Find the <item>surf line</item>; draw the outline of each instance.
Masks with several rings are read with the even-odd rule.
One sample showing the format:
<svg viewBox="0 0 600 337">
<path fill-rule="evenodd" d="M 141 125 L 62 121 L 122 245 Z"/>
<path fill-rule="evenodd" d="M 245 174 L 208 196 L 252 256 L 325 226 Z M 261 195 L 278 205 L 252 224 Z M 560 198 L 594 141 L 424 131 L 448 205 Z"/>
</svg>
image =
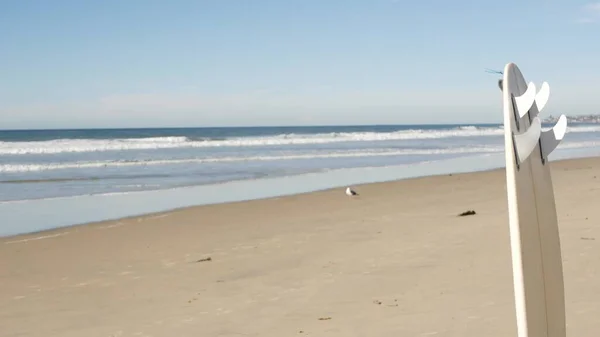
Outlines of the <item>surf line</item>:
<svg viewBox="0 0 600 337">
<path fill-rule="evenodd" d="M 504 131 L 507 195 L 516 320 L 518 337 L 566 337 L 566 327 L 563 270 L 556 207 L 550 169 L 547 160 L 549 154 L 557 147 L 564 137 L 567 127 L 566 117 L 562 114 L 557 122 L 550 130 L 542 131 L 539 114 L 548 101 L 549 95 L 549 86 L 545 81 L 537 93 L 535 84 L 526 82 L 519 68 L 513 63 L 507 63 L 504 68 L 499 84 L 502 94 L 504 121 Z"/>
</svg>

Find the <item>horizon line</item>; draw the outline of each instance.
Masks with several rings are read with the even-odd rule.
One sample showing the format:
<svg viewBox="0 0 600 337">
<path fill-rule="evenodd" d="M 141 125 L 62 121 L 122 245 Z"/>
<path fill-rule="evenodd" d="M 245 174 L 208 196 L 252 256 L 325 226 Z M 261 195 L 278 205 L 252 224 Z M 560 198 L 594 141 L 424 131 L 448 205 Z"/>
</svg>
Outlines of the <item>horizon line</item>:
<svg viewBox="0 0 600 337">
<path fill-rule="evenodd" d="M 35 128 L 25 129 L 21 128 L 9 129 L 0 129 L 0 132 L 25 131 L 65 131 L 88 130 L 139 130 L 162 129 L 208 129 L 227 128 L 231 129 L 254 128 L 308 128 L 337 127 L 393 126 L 430 126 L 453 125 L 459 126 L 470 125 L 492 125 L 503 124 L 500 122 L 496 123 L 484 122 L 478 122 L 470 123 L 464 122 L 466 123 L 409 123 L 405 124 L 397 123 L 356 124 L 340 124 L 288 125 L 257 125 L 221 126 L 217 125 L 211 126 L 166 126 L 160 127 L 156 126 L 146 127 L 92 127 L 70 128 Z"/>
</svg>

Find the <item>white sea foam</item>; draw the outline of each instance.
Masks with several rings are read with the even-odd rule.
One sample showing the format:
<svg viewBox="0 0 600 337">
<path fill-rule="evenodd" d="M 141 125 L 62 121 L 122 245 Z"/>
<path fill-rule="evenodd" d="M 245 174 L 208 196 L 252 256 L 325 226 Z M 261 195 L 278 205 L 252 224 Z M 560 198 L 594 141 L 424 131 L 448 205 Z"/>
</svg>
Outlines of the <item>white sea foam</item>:
<svg viewBox="0 0 600 337">
<path fill-rule="evenodd" d="M 144 150 L 178 148 L 244 147 L 250 147 L 332 143 L 343 142 L 358 142 L 400 140 L 430 139 L 454 137 L 491 136 L 502 134 L 502 129 L 497 127 L 487 128 L 472 127 L 460 127 L 452 129 L 426 130 L 417 129 L 392 132 L 353 132 L 310 134 L 283 134 L 271 136 L 255 137 L 242 137 L 222 139 L 189 139 L 185 137 L 162 137 L 111 139 L 61 139 L 45 141 L 25 142 L 0 142 L 0 155 L 45 154 L 112 151 L 135 150 Z"/>
<path fill-rule="evenodd" d="M 504 147 L 498 146 L 484 146 L 480 147 L 461 147 L 441 149 L 389 149 L 349 151 L 318 152 L 299 154 L 280 155 L 248 156 L 238 156 L 195 158 L 155 160 L 126 160 L 122 161 L 116 160 L 81 162 L 43 163 L 17 164 L 0 164 L 0 173 L 34 172 L 67 169 L 88 169 L 110 167 L 144 166 L 190 164 L 265 161 L 300 160 L 305 159 L 347 158 L 358 157 L 371 157 L 417 155 L 429 155 L 462 154 L 476 153 L 481 154 L 502 152 Z M 591 147 L 596 147 L 600 146 L 600 142 L 590 141 L 583 141 L 585 142 L 562 143 L 558 147 L 562 149 L 571 149 Z"/>
<path fill-rule="evenodd" d="M 139 166 L 164 165 L 189 164 L 216 163 L 256 161 L 269 161 L 334 158 L 369 157 L 388 156 L 417 155 L 456 154 L 481 153 L 492 153 L 502 151 L 500 147 L 473 147 L 471 148 L 463 147 L 461 148 L 437 149 L 411 149 L 399 150 L 389 149 L 385 150 L 341 151 L 321 153 L 315 153 L 265 156 L 242 156 L 220 157 L 198 158 L 174 159 L 167 160 L 117 161 L 71 162 L 61 163 L 42 163 L 20 164 L 4 164 L 0 165 L 0 173 L 30 172 L 54 170 L 67 169 L 78 169 L 112 167 Z"/>
<path fill-rule="evenodd" d="M 335 143 L 344 142 L 363 142 L 431 139 L 462 137 L 491 136 L 501 136 L 503 132 L 503 127 L 486 127 L 462 126 L 453 129 L 425 130 L 421 129 L 407 130 L 392 132 L 354 132 L 307 134 L 283 134 L 271 136 L 255 137 L 242 137 L 222 139 L 190 139 L 186 137 L 161 137 L 110 139 L 61 139 L 45 141 L 21 142 L 6 142 L 0 141 L 0 155 L 46 154 L 91 152 L 137 150 L 145 150 L 179 148 L 249 147 Z M 600 131 L 600 126 L 577 126 L 569 128 L 567 132 L 593 132 Z"/>
</svg>

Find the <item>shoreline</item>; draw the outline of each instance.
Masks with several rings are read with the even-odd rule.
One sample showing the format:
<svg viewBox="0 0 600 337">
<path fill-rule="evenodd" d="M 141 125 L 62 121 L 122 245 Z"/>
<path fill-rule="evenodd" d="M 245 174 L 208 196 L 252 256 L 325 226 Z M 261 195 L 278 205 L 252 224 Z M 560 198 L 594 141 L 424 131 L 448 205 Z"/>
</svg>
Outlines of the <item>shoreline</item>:
<svg viewBox="0 0 600 337">
<path fill-rule="evenodd" d="M 76 225 L 110 221 L 171 211 L 184 208 L 282 197 L 333 189 L 349 185 L 359 185 L 377 182 L 386 182 L 447 173 L 474 172 L 498 167 L 505 158 L 497 154 L 481 156 L 468 156 L 449 159 L 396 166 L 366 167 L 339 169 L 322 172 L 251 180 L 242 180 L 210 185 L 203 185 L 180 187 L 172 189 L 141 191 L 119 194 L 106 194 L 32 200 L 0 204 L 0 218 L 8 219 L 7 223 L 25 223 L 17 229 L 0 229 L 0 238 L 39 232 Z M 58 217 L 56 210 L 65 210 Z"/>
<path fill-rule="evenodd" d="M 41 234 L 47 234 L 43 236 L 54 237 L 52 234 L 59 234 L 64 231 L 74 230 L 73 229 L 106 225 L 126 221 L 150 219 L 163 216 L 167 216 L 175 213 L 202 208 L 250 203 L 255 202 L 278 200 L 306 195 L 316 194 L 330 192 L 337 190 L 342 194 L 345 188 L 341 186 L 316 190 L 283 195 L 253 199 L 232 201 L 210 204 L 200 204 L 180 207 L 162 211 L 152 212 L 110 219 L 80 223 L 52 228 L 44 229 L 37 231 L 5 236 L 0 236 L 0 243 L 10 244 L 11 242 L 7 239 L 15 239 L 22 238 L 25 240 L 16 240 L 17 242 L 35 240 L 35 238 L 24 238 L 30 236 L 37 236 Z M 405 181 L 433 178 L 447 176 L 456 176 L 499 171 L 503 171 L 505 168 L 494 168 L 480 171 L 440 174 L 407 178 L 377 182 L 353 184 L 352 188 L 361 188 L 365 186 L 375 186 L 381 184 L 395 183 Z"/>
<path fill-rule="evenodd" d="M 162 210 L 148 212 L 113 218 L 71 224 L 9 235 L 0 235 L 0 242 L 5 243 L 34 240 L 40 235 L 44 237 L 62 233 L 62 232 L 80 228 L 99 226 L 126 221 L 142 221 L 156 217 L 166 216 L 176 213 L 199 208 L 223 205 L 233 205 L 243 203 L 250 203 L 260 201 L 265 201 L 296 197 L 308 194 L 326 193 L 339 189 L 341 194 L 346 185 L 337 186 L 299 192 L 286 194 L 247 199 L 210 203 L 204 203 L 189 205 Z M 495 167 L 485 169 L 460 172 L 442 173 L 401 178 L 370 182 L 351 184 L 354 188 L 362 188 L 366 186 L 373 185 L 395 183 L 406 181 L 417 181 L 421 179 L 425 179 L 446 176 L 457 176 L 498 171 L 504 171 L 505 167 Z M 564 162 L 574 162 L 596 158 L 600 158 L 595 156 L 552 160 L 549 165 L 559 165 Z M 129 195 L 141 194 L 148 191 L 132 192 Z M 193 188 L 194 187 L 181 187 L 173 190 Z M 72 199 L 78 197 L 66 197 L 61 199 Z M 159 192 L 164 190 L 151 191 L 154 192 Z"/>
</svg>

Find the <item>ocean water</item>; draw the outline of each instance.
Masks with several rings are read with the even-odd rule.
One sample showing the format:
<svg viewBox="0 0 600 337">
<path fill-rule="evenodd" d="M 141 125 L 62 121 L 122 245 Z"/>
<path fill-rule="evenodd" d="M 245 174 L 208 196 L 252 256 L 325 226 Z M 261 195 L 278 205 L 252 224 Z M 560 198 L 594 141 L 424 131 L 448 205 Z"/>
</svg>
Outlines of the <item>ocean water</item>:
<svg viewBox="0 0 600 337">
<path fill-rule="evenodd" d="M 62 130 L 18 131 L 0 131 L 0 202 L 85 195 L 119 193 L 221 183 L 230 181 L 287 176 L 346 168 L 391 166 L 435 161 L 503 152 L 502 125 L 393 125 L 387 126 L 280 127 L 148 129 Z M 600 144 L 599 125 L 576 125 L 570 127 L 562 148 L 596 147 Z"/>
<path fill-rule="evenodd" d="M 10 235 L 87 222 L 147 213 L 194 205 L 283 195 L 357 183 L 381 181 L 425 175 L 482 170 L 503 166 L 503 129 L 500 124 L 466 125 L 398 125 L 374 126 L 293 127 L 215 128 L 70 130 L 0 131 L 0 217 L 4 220 L 0 226 L 0 235 Z M 569 158 L 600 154 L 600 124 L 574 124 L 569 127 L 565 139 L 551 158 Z"/>
</svg>

